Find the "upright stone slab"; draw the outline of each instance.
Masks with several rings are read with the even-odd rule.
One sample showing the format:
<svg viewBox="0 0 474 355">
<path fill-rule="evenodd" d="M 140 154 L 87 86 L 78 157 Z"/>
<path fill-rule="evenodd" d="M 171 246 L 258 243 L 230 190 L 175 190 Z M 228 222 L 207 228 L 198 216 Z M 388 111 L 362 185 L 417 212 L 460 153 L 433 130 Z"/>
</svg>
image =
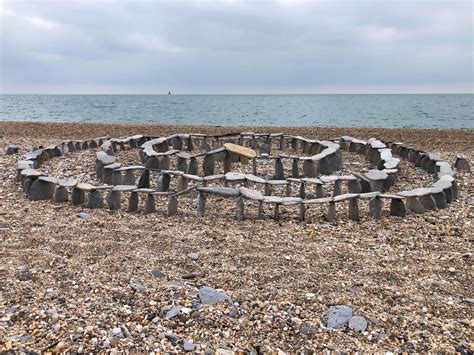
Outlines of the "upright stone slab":
<svg viewBox="0 0 474 355">
<path fill-rule="evenodd" d="M 88 196 L 86 208 L 93 209 L 103 208 L 103 200 L 101 192 L 98 190 L 93 190 L 88 193 Z"/>
<path fill-rule="evenodd" d="M 401 199 L 391 199 L 390 208 L 390 215 L 399 217 L 403 217 L 405 216 L 407 211 L 406 208 L 404 201 Z"/>
<path fill-rule="evenodd" d="M 458 156 L 455 163 L 455 168 L 460 171 L 470 172 L 471 170 L 470 164 L 466 157 Z"/>
<path fill-rule="evenodd" d="M 147 194 L 145 205 L 145 214 L 155 213 L 156 211 L 155 201 L 155 197 L 153 194 L 149 193 L 150 194 Z"/>
<path fill-rule="evenodd" d="M 135 185 L 135 180 L 134 171 L 130 169 L 131 170 L 126 170 L 123 179 L 123 184 L 128 185 Z"/>
<path fill-rule="evenodd" d="M 436 205 L 437 208 L 439 209 L 443 209 L 447 207 L 447 201 L 445 193 L 444 194 L 443 189 L 439 188 L 441 189 L 432 189 L 432 197 L 434 198 Z"/>
<path fill-rule="evenodd" d="M 66 187 L 64 186 L 57 186 L 53 197 L 53 201 L 57 203 L 63 203 L 68 201 L 69 199 L 68 195 L 68 191 Z"/>
<path fill-rule="evenodd" d="M 274 179 L 277 180 L 284 180 L 285 178 L 284 173 L 284 169 L 283 164 L 281 158 L 277 158 L 276 160 L 275 158 L 275 174 Z"/>
<path fill-rule="evenodd" d="M 49 200 L 53 198 L 55 187 L 55 183 L 51 181 L 45 181 L 41 179 L 43 178 L 37 178 L 32 184 L 30 188 L 29 196 L 31 200 Z"/>
<path fill-rule="evenodd" d="M 173 216 L 177 214 L 178 208 L 178 201 L 177 197 L 173 196 L 171 196 L 168 201 L 168 216 Z"/>
<path fill-rule="evenodd" d="M 299 159 L 295 158 L 292 161 L 292 177 L 295 178 L 299 178 Z"/>
<path fill-rule="evenodd" d="M 349 205 L 348 218 L 351 220 L 355 221 L 359 221 L 360 220 L 359 216 L 358 203 L 357 198 L 353 198 L 349 200 Z"/>
<path fill-rule="evenodd" d="M 186 172 L 187 168 L 187 159 L 178 156 L 177 166 L 177 170 L 179 171 Z"/>
<path fill-rule="evenodd" d="M 380 219 L 382 215 L 383 201 L 378 197 L 376 197 L 369 200 L 369 217 L 373 218 L 374 219 Z"/>
<path fill-rule="evenodd" d="M 306 207 L 304 203 L 300 203 L 299 208 L 299 219 L 300 221 L 304 221 L 305 219 Z"/>
<path fill-rule="evenodd" d="M 35 179 L 34 179 L 30 177 L 26 177 L 23 183 L 23 187 L 25 192 L 27 196 L 29 196 L 31 189 L 31 187 Z"/>
<path fill-rule="evenodd" d="M 180 192 L 186 190 L 188 187 L 188 179 L 183 176 L 179 176 L 178 178 L 177 185 L 177 190 L 175 191 Z"/>
<path fill-rule="evenodd" d="M 198 162 L 196 158 L 194 157 L 192 157 L 189 164 L 187 173 L 193 175 L 198 175 Z"/>
<path fill-rule="evenodd" d="M 316 194 L 316 198 L 324 198 L 325 196 L 324 188 L 322 184 L 316 184 L 315 190 Z"/>
<path fill-rule="evenodd" d="M 71 199 L 72 204 L 75 206 L 84 204 L 85 199 L 85 195 L 84 191 L 76 187 L 75 186 L 72 190 Z"/>
<path fill-rule="evenodd" d="M 311 160 L 304 160 L 303 165 L 303 172 L 305 177 L 315 177 L 316 175 L 316 170 L 314 162 Z"/>
<path fill-rule="evenodd" d="M 244 201 L 242 196 L 240 196 L 236 198 L 236 218 L 238 221 L 242 221 L 244 218 Z"/>
<path fill-rule="evenodd" d="M 111 190 L 108 194 L 106 198 L 106 200 L 110 210 L 115 211 L 120 210 L 121 204 L 121 193 L 122 192 L 118 191 Z"/>
<path fill-rule="evenodd" d="M 333 197 L 336 196 L 341 195 L 341 181 L 339 180 L 335 180 L 334 183 L 333 193 Z"/>
<path fill-rule="evenodd" d="M 204 217 L 205 213 L 206 198 L 205 194 L 199 191 L 198 190 L 197 201 L 197 217 L 199 218 Z"/>
<path fill-rule="evenodd" d="M 160 192 L 165 192 L 169 190 L 169 188 L 171 180 L 171 175 L 167 173 L 163 173 L 158 177 L 157 186 L 157 190 Z"/>
<path fill-rule="evenodd" d="M 422 203 L 419 201 L 417 196 L 408 196 L 406 199 L 406 206 L 408 210 L 412 212 L 417 214 L 421 214 L 425 212 L 425 209 Z"/>
<path fill-rule="evenodd" d="M 326 220 L 329 222 L 334 222 L 336 219 L 336 205 L 332 200 L 328 205 L 328 209 L 326 215 Z"/>
<path fill-rule="evenodd" d="M 132 212 L 136 212 L 138 210 L 139 200 L 138 193 L 132 191 L 129 198 L 127 212 L 132 213 Z"/>
<path fill-rule="evenodd" d="M 192 138 L 193 137 L 189 136 L 186 141 L 186 147 L 187 151 L 192 152 L 194 148 Z"/>
<path fill-rule="evenodd" d="M 203 166 L 204 176 L 209 176 L 214 175 L 215 165 L 215 160 L 214 155 L 210 154 L 209 154 L 204 157 Z"/>
<path fill-rule="evenodd" d="M 112 185 L 121 185 L 122 183 L 122 172 L 119 170 L 113 170 L 112 173 Z"/>
<path fill-rule="evenodd" d="M 434 199 L 431 194 L 431 193 L 427 194 L 426 194 L 419 196 L 418 197 L 419 202 L 421 203 L 426 210 L 436 210 L 436 203 Z"/>
<path fill-rule="evenodd" d="M 230 152 L 226 151 L 224 153 L 224 174 L 226 174 L 232 170 L 231 163 L 231 159 Z"/>
<path fill-rule="evenodd" d="M 362 189 L 361 185 L 359 180 L 349 180 L 348 183 L 348 192 L 351 193 L 361 193 Z"/>
<path fill-rule="evenodd" d="M 168 155 L 165 155 L 160 158 L 160 169 L 163 170 L 169 170 L 170 168 L 170 159 Z"/>
<path fill-rule="evenodd" d="M 141 174 L 138 184 L 137 188 L 150 188 L 150 172 L 148 169 L 144 169 Z"/>
</svg>

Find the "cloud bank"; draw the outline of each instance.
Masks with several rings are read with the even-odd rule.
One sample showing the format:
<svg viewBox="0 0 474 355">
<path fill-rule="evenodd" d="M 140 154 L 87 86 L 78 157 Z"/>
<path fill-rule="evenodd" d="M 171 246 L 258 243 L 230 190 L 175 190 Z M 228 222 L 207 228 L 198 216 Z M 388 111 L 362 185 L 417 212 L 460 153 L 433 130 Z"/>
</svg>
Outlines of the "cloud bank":
<svg viewBox="0 0 474 355">
<path fill-rule="evenodd" d="M 189 1 L 55 0 L 3 0 L 0 6 L 0 49 L 1 93 L 166 93 L 170 90 L 175 93 L 302 93 L 473 92 L 473 26 L 471 1 L 439 0 L 389 1 L 385 0 L 337 1 L 266 0 L 243 1 L 229 0 Z"/>
</svg>

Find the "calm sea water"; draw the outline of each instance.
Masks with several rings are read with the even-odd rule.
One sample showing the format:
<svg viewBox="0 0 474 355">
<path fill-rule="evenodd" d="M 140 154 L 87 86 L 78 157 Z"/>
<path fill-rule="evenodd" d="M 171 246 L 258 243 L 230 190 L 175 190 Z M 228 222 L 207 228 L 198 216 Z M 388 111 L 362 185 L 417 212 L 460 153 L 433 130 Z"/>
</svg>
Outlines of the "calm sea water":
<svg viewBox="0 0 474 355">
<path fill-rule="evenodd" d="M 451 128 L 474 128 L 474 113 L 473 94 L 433 94 L 431 95 L 0 95 L 0 120 L 13 120 L 75 122 L 148 123 L 227 125 L 300 126 L 386 127 Z"/>
</svg>

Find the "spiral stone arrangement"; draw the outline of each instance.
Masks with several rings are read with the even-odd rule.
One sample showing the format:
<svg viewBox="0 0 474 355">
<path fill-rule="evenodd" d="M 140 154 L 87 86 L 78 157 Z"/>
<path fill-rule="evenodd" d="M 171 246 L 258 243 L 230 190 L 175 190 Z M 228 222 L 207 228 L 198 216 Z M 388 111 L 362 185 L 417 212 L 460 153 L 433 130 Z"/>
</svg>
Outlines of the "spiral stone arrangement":
<svg viewBox="0 0 474 355">
<path fill-rule="evenodd" d="M 100 137 L 85 141 L 64 141 L 46 148 L 41 147 L 24 154 L 24 159 L 17 162 L 17 181 L 31 200 L 51 200 L 57 203 L 70 202 L 74 205 L 92 209 L 108 207 L 112 211 L 121 210 L 123 194 L 128 197 L 127 213 L 139 211 L 140 200 L 144 200 L 144 213 L 156 213 L 156 199 L 164 199 L 167 205 L 167 216 L 173 216 L 179 212 L 179 202 L 182 196 L 195 197 L 196 215 L 202 218 L 206 213 L 206 200 L 213 195 L 234 200 L 235 210 L 234 217 L 239 220 L 245 219 L 245 203 L 254 203 L 258 206 L 257 218 L 264 218 L 264 207 L 270 205 L 273 209 L 273 219 L 280 220 L 280 206 L 296 206 L 299 212 L 297 217 L 302 221 L 306 220 L 306 211 L 314 205 L 324 206 L 326 221 L 335 221 L 339 204 L 348 203 L 348 218 L 355 221 L 360 220 L 359 201 L 368 200 L 368 215 L 375 219 L 381 219 L 384 201 L 389 201 L 389 215 L 402 217 L 409 213 L 423 213 L 427 210 L 443 209 L 457 197 L 456 169 L 436 154 L 411 148 L 399 142 L 385 143 L 374 138 L 365 141 L 348 136 L 343 136 L 333 140 L 318 140 L 282 134 L 268 134 L 248 132 L 212 136 L 197 134 L 176 134 L 166 137 L 148 137 L 139 135 L 123 138 Z M 61 179 L 46 175 L 40 169 L 44 162 L 57 157 L 88 149 L 96 149 L 96 185 L 73 179 Z M 400 159 L 405 159 L 438 178 L 431 186 L 406 191 L 390 192 L 401 172 Z M 347 175 L 337 175 L 342 166 L 342 151 L 364 156 L 373 168 L 363 173 L 351 172 Z M 117 161 L 116 152 L 137 149 L 141 165 L 124 166 Z M 272 166 L 273 176 L 266 178 L 258 174 L 262 166 Z M 469 169 L 469 163 L 461 158 L 456 163 L 457 169 Z M 326 193 L 329 184 L 331 193 Z"/>
</svg>

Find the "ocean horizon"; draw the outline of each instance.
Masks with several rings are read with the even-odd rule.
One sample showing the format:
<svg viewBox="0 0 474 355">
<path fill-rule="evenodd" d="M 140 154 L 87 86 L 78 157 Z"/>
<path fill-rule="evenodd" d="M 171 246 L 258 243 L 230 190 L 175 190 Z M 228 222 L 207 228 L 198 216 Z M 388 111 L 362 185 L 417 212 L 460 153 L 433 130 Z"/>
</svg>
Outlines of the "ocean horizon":
<svg viewBox="0 0 474 355">
<path fill-rule="evenodd" d="M 184 124 L 224 126 L 285 126 L 292 127 L 313 126 L 336 127 L 414 128 L 474 129 L 474 113 L 473 94 L 464 94 L 231 94 L 170 94 L 20 94 L 0 94 L 0 120 L 52 122 L 101 123 L 161 124 Z"/>
</svg>

